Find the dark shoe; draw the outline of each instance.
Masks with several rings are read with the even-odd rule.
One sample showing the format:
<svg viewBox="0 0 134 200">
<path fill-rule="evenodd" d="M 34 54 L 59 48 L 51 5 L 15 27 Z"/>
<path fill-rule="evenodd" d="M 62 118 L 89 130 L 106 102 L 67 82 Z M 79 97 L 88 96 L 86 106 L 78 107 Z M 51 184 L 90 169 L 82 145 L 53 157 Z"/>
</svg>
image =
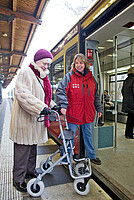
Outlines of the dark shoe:
<svg viewBox="0 0 134 200">
<path fill-rule="evenodd" d="M 40 174 L 36 172 L 31 174 L 26 174 L 25 179 L 27 179 L 38 178 L 36 177 Z"/>
<path fill-rule="evenodd" d="M 97 124 L 100 126 L 103 126 L 105 124 L 102 122 Z"/>
<path fill-rule="evenodd" d="M 101 160 L 98 158 L 94 158 L 96 159 L 90 159 L 92 163 L 96 164 L 97 165 L 101 165 Z"/>
<path fill-rule="evenodd" d="M 24 182 L 20 183 L 14 182 L 13 185 L 18 191 L 23 192 L 27 192 L 27 184 Z"/>
<path fill-rule="evenodd" d="M 133 137 L 125 136 L 127 139 L 134 139 L 134 135 Z"/>
</svg>

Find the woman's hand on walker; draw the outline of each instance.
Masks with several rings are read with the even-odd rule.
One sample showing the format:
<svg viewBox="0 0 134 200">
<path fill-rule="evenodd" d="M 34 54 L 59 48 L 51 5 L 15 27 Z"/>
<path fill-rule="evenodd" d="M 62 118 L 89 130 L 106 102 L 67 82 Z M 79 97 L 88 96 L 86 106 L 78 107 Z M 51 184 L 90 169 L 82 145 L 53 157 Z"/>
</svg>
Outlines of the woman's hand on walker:
<svg viewBox="0 0 134 200">
<path fill-rule="evenodd" d="M 61 108 L 61 113 L 64 115 L 66 115 L 66 109 L 65 108 Z"/>
</svg>

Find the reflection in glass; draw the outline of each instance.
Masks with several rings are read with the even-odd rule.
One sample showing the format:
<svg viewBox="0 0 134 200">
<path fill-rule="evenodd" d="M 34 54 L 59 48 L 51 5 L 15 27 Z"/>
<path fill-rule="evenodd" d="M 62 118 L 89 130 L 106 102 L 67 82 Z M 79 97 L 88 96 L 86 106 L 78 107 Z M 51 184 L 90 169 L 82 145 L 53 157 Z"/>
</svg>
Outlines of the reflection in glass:
<svg viewBox="0 0 134 200">
<path fill-rule="evenodd" d="M 77 45 L 72 46 L 74 47 L 70 47 L 72 48 L 68 50 L 66 54 L 66 74 L 69 70 L 70 72 L 72 62 L 73 62 L 74 57 L 77 53 L 78 52 L 77 47 Z"/>
<path fill-rule="evenodd" d="M 52 90 L 52 95 L 53 93 L 52 97 L 55 102 L 56 98 L 55 100 L 55 94 L 58 84 L 62 79 L 64 75 L 64 72 L 63 59 L 60 59 L 58 62 L 54 63 L 53 63 L 52 67 L 53 73 L 51 74 L 53 74 L 51 78 Z"/>
<path fill-rule="evenodd" d="M 121 91 L 122 90 L 123 82 L 127 77 L 127 73 L 123 73 L 121 74 L 117 74 L 117 92 L 118 90 L 117 97 L 117 101 L 122 101 L 122 97 L 123 99 Z M 115 99 L 115 75 L 110 75 L 109 80 L 110 83 L 109 88 L 109 92 L 111 96 L 111 100 L 114 101 Z"/>
</svg>

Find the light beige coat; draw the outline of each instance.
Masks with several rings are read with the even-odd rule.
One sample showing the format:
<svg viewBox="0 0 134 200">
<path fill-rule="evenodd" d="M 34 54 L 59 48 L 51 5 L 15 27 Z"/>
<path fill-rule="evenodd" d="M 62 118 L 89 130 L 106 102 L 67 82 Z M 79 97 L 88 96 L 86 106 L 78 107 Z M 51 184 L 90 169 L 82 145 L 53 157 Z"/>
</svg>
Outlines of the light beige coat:
<svg viewBox="0 0 134 200">
<path fill-rule="evenodd" d="M 15 97 L 12 109 L 11 121 L 10 126 L 10 139 L 19 144 L 30 145 L 44 143 L 48 140 L 47 129 L 44 124 L 44 122 L 37 122 L 37 118 L 44 107 L 48 107 L 44 102 L 44 92 L 39 82 L 30 67 L 26 67 L 28 68 L 23 68 L 18 75 L 15 86 Z M 55 104 L 52 100 L 49 107 L 53 107 Z"/>
</svg>

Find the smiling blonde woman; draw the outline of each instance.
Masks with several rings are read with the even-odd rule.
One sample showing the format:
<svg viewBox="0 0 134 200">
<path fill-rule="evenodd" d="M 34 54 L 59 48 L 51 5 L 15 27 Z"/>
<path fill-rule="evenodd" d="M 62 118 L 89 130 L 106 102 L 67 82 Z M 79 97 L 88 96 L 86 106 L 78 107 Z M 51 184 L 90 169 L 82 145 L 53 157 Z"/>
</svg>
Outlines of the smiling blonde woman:
<svg viewBox="0 0 134 200">
<path fill-rule="evenodd" d="M 89 69 L 88 63 L 85 57 L 82 53 L 75 55 L 72 65 L 71 71 L 65 75 L 65 76 L 59 84 L 58 87 L 56 91 L 57 103 L 61 108 L 61 110 L 62 114 L 66 114 L 69 128 L 74 132 L 74 138 L 77 129 L 78 125 L 81 125 L 86 150 L 87 154 L 87 157 L 90 158 L 93 163 L 100 165 L 101 163 L 100 159 L 96 157 L 95 151 L 92 142 L 92 134 L 91 130 L 92 126 L 92 122 L 94 121 L 96 110 L 98 113 L 98 117 L 101 117 L 102 113 L 102 108 L 98 91 L 98 87 L 96 82 L 93 76 L 91 71 Z M 72 144 L 74 142 L 73 138 Z"/>
</svg>

